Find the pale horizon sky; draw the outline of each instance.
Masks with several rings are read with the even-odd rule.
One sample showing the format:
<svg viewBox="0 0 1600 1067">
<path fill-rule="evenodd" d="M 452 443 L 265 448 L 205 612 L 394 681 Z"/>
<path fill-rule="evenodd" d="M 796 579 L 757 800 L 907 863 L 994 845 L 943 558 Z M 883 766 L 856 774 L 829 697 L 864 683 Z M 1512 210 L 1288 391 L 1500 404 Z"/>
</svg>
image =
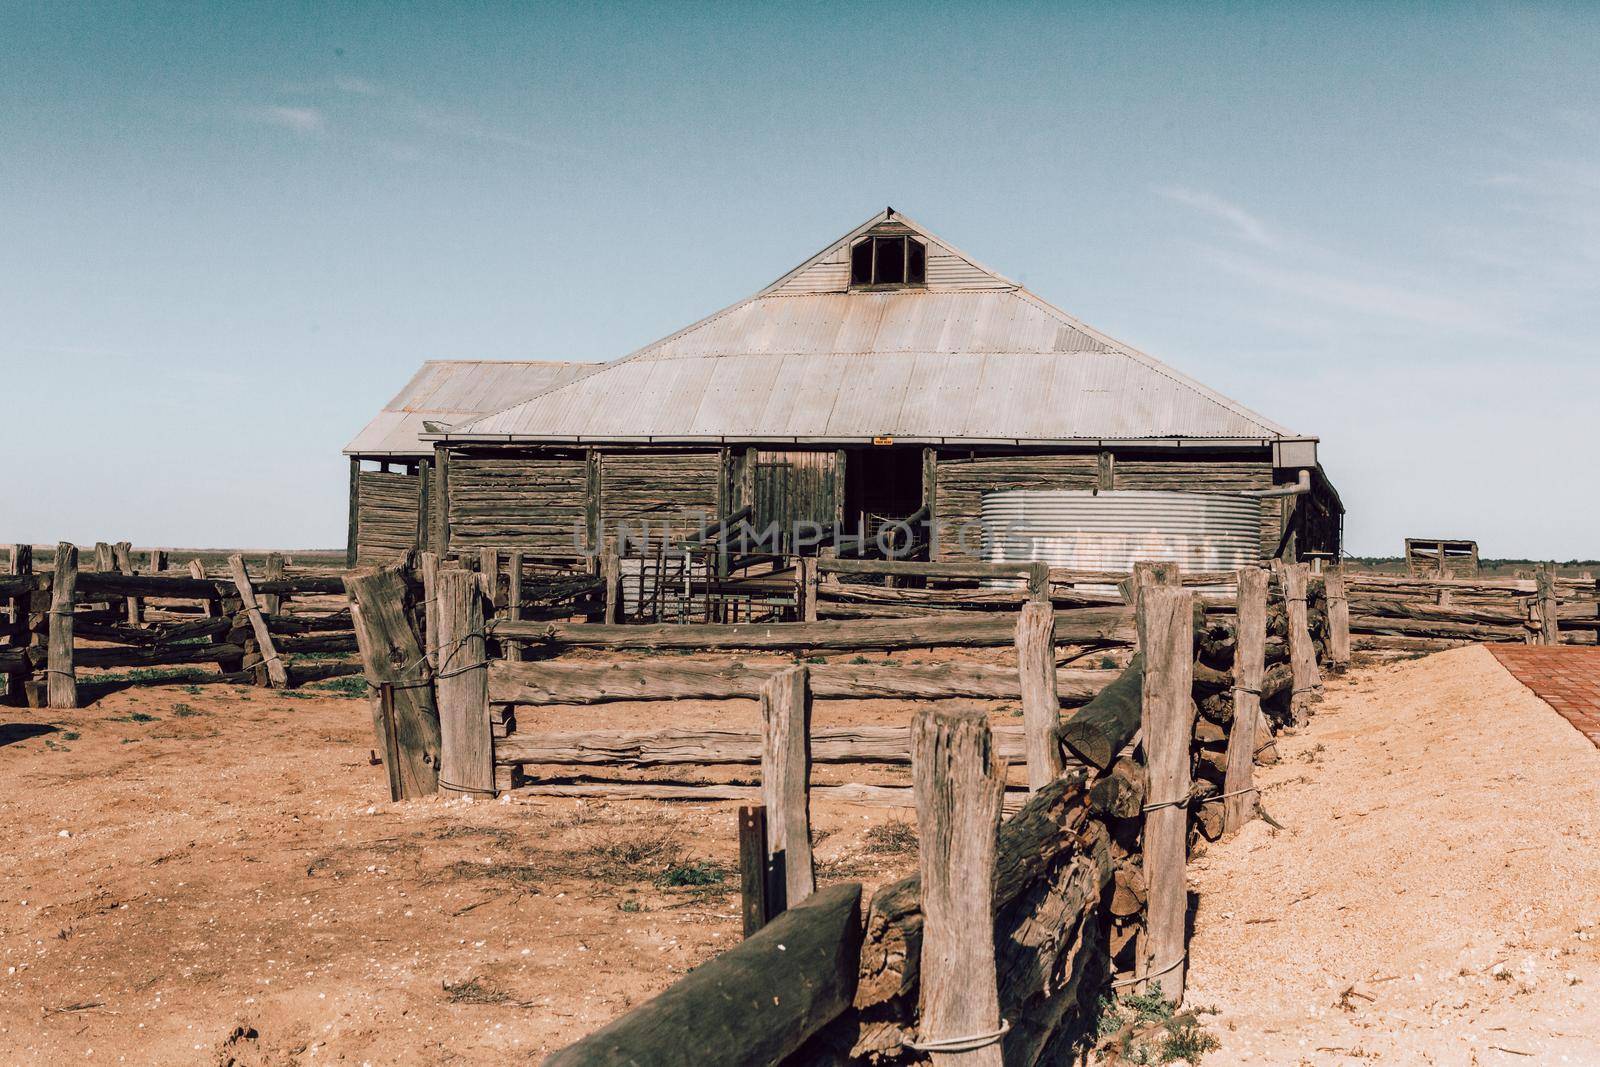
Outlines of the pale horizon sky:
<svg viewBox="0 0 1600 1067">
<path fill-rule="evenodd" d="M 0 541 L 131 540 L 140 545 L 336 548 L 345 544 L 347 465 L 339 451 L 427 358 L 613 359 L 753 292 L 888 203 L 1065 310 L 1321 443 L 1321 461 L 1345 501 L 1347 552 L 1395 556 L 1406 536 L 1475 537 L 1486 557 L 1600 557 L 1600 484 L 1594 446 L 1600 359 L 1600 8 L 1575 4 L 1243 4 L 1197 12 L 1172 4 L 443 5 L 0 4 L 0 440 L 14 472 L 0 498 Z"/>
</svg>

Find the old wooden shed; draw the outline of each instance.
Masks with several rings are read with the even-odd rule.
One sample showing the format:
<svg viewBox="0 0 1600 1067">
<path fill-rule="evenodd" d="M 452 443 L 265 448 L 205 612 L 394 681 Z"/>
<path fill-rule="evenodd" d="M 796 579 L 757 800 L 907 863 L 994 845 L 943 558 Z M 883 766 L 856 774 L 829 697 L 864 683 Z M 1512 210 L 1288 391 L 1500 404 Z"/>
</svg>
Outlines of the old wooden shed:
<svg viewBox="0 0 1600 1067">
<path fill-rule="evenodd" d="M 1006 489 L 1147 490 L 1254 494 L 1258 498 L 1261 557 L 1336 557 L 1344 508 L 1318 462 L 1317 437 L 1295 433 L 1065 313 L 889 208 L 863 223 L 760 291 L 627 356 L 605 363 L 429 363 L 351 445 L 351 557 L 378 559 L 416 544 L 443 552 L 512 547 L 547 557 L 575 557 L 598 547 L 621 523 L 644 520 L 678 535 L 749 505 L 757 524 L 847 526 L 913 517 L 937 519 L 928 555 L 942 561 L 972 557 L 979 549 L 947 532 L 978 516 L 983 494 Z"/>
</svg>

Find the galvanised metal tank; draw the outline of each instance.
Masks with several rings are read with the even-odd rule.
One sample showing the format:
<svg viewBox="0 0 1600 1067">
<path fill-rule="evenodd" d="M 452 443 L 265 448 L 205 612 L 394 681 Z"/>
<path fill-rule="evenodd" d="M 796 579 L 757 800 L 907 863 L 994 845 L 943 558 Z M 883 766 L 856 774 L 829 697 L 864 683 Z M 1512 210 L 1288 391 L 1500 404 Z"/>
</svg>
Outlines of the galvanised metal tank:
<svg viewBox="0 0 1600 1067">
<path fill-rule="evenodd" d="M 1165 491 L 1008 490 L 983 495 L 980 514 L 984 559 L 993 562 L 1045 561 L 1054 567 L 1084 570 L 1130 572 L 1135 561 L 1176 561 L 1181 572 L 1230 571 L 1260 560 L 1260 501 L 1243 495 Z"/>
</svg>

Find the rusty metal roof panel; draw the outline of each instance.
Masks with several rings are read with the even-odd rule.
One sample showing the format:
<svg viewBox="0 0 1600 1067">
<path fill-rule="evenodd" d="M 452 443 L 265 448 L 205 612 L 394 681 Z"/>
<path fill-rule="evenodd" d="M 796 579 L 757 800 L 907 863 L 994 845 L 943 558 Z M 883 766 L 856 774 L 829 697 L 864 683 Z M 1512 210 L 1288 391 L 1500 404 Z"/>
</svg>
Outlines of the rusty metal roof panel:
<svg viewBox="0 0 1600 1067">
<path fill-rule="evenodd" d="M 425 362 L 402 389 L 344 450 L 345 454 L 378 457 L 410 457 L 432 455 L 432 442 L 420 440 L 425 421 L 451 426 L 501 409 L 570 381 L 600 366 L 592 363 L 549 361 L 432 361 Z"/>
<path fill-rule="evenodd" d="M 839 291 L 836 275 L 843 249 L 864 232 L 891 224 L 890 214 L 881 213 L 758 293 L 617 361 L 496 412 L 453 426 L 449 439 L 616 440 L 794 439 L 849 441 L 887 435 L 949 442 L 1184 439 L 1247 440 L 1297 436 L 1151 357 L 1086 325 L 895 214 L 892 223 L 923 236 L 964 280 L 915 288 Z"/>
</svg>

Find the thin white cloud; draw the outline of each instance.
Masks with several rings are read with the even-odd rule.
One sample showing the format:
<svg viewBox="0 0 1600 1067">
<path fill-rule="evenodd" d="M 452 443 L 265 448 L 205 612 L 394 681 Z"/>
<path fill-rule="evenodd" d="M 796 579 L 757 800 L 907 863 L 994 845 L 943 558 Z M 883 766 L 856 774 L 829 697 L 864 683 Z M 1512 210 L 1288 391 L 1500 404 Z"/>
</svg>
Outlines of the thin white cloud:
<svg viewBox="0 0 1600 1067">
<path fill-rule="evenodd" d="M 342 92 L 354 95 L 373 97 L 381 95 L 383 91 L 377 84 L 366 79 L 355 76 L 343 75 L 335 78 L 334 83 L 335 88 Z"/>
<path fill-rule="evenodd" d="M 326 118 L 319 109 L 307 107 L 268 106 L 252 109 L 248 114 L 254 120 L 303 134 L 316 134 L 324 131 L 327 126 Z"/>
<path fill-rule="evenodd" d="M 1282 242 L 1265 222 L 1242 207 L 1213 194 L 1178 186 L 1155 187 L 1153 191 L 1165 198 L 1208 214 L 1229 224 L 1239 237 L 1253 244 L 1267 248 L 1277 248 Z"/>
<path fill-rule="evenodd" d="M 1213 265 L 1264 287 L 1358 313 L 1383 316 L 1429 326 L 1472 331 L 1501 332 L 1504 327 L 1481 306 L 1451 297 L 1337 274 L 1269 264 L 1225 250 L 1211 249 L 1206 257 Z"/>
</svg>

